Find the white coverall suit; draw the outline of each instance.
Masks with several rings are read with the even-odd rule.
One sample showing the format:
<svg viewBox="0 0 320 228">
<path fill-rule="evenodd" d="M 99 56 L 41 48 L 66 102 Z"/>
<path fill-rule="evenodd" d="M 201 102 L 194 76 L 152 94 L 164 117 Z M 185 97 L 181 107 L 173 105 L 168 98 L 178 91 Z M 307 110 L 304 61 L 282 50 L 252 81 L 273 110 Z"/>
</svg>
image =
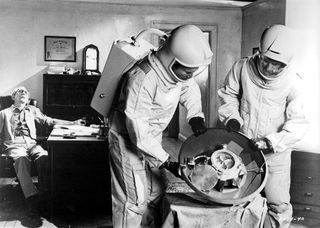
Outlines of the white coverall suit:
<svg viewBox="0 0 320 228">
<path fill-rule="evenodd" d="M 160 61 L 154 54 L 150 54 L 147 59 L 131 68 L 125 77 L 126 79 L 122 86 L 118 102 L 110 119 L 109 143 L 110 151 L 111 181 L 112 196 L 113 224 L 115 228 L 121 227 L 125 228 L 151 226 L 155 219 L 162 219 L 149 217 L 152 206 L 156 204 L 166 187 L 166 181 L 163 170 L 157 168 L 168 159 L 169 155 L 163 148 L 161 144 L 162 140 L 162 133 L 168 125 L 176 109 L 179 102 L 187 109 L 187 122 L 190 118 L 198 116 L 204 118 L 202 111 L 200 90 L 193 77 L 185 82 L 175 82 L 163 67 Z"/>
<path fill-rule="evenodd" d="M 262 78 L 258 72 L 256 67 L 255 60 L 256 55 L 250 57 L 241 59 L 235 63 L 227 75 L 224 86 L 218 92 L 221 102 L 219 109 L 219 119 L 225 124 L 231 119 L 235 119 L 239 121 L 241 127 L 240 131 L 250 138 L 258 138 L 265 137 L 270 140 L 273 146 L 275 153 L 266 155 L 267 164 L 269 169 L 268 179 L 264 191 L 266 195 L 269 210 L 265 222 L 265 227 L 288 227 L 292 218 L 292 207 L 290 203 L 290 178 L 291 152 L 294 147 L 295 143 L 301 139 L 305 133 L 308 125 L 303 113 L 303 109 L 301 93 L 301 87 L 302 81 L 299 75 L 293 72 L 290 68 L 283 70 L 278 77 L 266 82 Z"/>
</svg>

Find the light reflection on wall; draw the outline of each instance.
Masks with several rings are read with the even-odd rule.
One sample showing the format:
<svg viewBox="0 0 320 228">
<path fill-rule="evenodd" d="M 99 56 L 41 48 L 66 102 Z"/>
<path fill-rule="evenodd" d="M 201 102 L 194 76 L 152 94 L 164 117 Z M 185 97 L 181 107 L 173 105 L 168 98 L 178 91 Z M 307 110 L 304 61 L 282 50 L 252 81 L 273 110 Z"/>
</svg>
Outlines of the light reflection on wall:
<svg viewBox="0 0 320 228">
<path fill-rule="evenodd" d="M 310 123 L 310 127 L 308 133 L 300 144 L 301 149 L 304 150 L 320 153 L 319 149 L 320 149 L 319 137 L 320 133 L 320 91 L 320 69 L 319 65 L 320 61 L 320 50 L 319 41 L 318 41 L 320 37 L 316 29 L 297 29 L 301 38 L 299 44 L 298 50 L 298 54 L 294 63 L 296 65 L 297 71 L 303 77 L 304 81 L 304 106 L 306 115 Z"/>
</svg>

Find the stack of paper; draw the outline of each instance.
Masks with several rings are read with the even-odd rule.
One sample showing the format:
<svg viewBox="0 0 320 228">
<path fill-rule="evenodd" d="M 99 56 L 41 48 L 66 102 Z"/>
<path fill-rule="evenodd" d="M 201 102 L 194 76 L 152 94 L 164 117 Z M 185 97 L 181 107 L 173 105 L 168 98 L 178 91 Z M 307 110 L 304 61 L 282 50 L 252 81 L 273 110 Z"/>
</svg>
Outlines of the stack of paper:
<svg viewBox="0 0 320 228">
<path fill-rule="evenodd" d="M 97 135 L 99 131 L 99 129 L 85 126 L 77 125 L 56 125 L 53 127 L 57 130 L 53 131 L 53 132 L 55 136 L 61 136 L 69 134 L 73 134 L 77 136 L 88 136 Z"/>
</svg>

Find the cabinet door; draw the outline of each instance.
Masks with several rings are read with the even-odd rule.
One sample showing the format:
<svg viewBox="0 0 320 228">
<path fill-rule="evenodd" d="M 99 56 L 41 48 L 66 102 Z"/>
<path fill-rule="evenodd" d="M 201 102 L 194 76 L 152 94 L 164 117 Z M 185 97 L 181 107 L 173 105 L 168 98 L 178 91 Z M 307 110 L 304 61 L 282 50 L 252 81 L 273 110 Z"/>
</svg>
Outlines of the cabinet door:
<svg viewBox="0 0 320 228">
<path fill-rule="evenodd" d="M 51 189 L 53 202 L 54 214 L 65 213 L 73 213 L 86 214 L 90 213 L 101 214 L 111 214 L 111 203 L 110 176 L 107 143 L 52 143 L 49 150 L 51 161 L 51 165 L 52 185 Z M 69 211 L 70 207 L 74 210 Z"/>
<path fill-rule="evenodd" d="M 85 117 L 88 121 L 88 123 L 99 123 L 99 119 L 101 117 L 93 108 L 89 107 L 100 77 L 98 76 L 68 75 L 52 75 L 44 74 L 43 97 L 43 101 L 44 103 L 43 110 L 45 114 L 51 117 L 70 120 L 73 120 Z"/>
</svg>

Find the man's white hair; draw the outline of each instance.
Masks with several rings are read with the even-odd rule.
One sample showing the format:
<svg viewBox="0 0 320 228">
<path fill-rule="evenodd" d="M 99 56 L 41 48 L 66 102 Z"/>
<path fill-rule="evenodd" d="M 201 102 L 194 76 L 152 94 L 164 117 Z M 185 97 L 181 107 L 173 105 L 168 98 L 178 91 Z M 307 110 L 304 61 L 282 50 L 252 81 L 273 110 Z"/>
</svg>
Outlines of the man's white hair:
<svg viewBox="0 0 320 228">
<path fill-rule="evenodd" d="M 16 93 L 20 90 L 24 90 L 27 91 L 28 95 L 30 95 L 30 92 L 23 86 L 18 86 L 20 87 L 16 87 L 13 91 L 11 96 L 13 101 L 15 98 Z"/>
</svg>

